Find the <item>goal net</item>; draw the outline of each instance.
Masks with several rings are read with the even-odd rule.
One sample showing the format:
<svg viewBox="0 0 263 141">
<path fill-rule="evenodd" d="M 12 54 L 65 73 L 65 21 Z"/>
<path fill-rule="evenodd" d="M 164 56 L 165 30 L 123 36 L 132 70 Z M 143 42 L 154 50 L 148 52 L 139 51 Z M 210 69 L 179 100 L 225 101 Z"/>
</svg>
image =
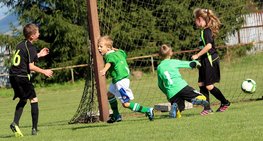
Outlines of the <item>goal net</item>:
<svg viewBox="0 0 263 141">
<path fill-rule="evenodd" d="M 262 59 L 263 39 L 263 12 L 259 10 L 263 3 L 248 3 L 244 0 L 221 1 L 213 0 L 208 1 L 194 0 L 182 0 L 178 1 L 174 0 L 97 0 L 98 8 L 99 23 L 101 35 L 110 35 L 114 41 L 114 47 L 125 50 L 128 56 L 127 60 L 131 71 L 131 85 L 136 101 L 146 106 L 153 106 L 158 103 L 167 103 L 166 98 L 159 89 L 157 85 L 157 80 L 156 69 L 160 60 L 157 54 L 160 45 L 165 43 L 171 45 L 175 53 L 173 58 L 184 60 L 191 60 L 191 56 L 198 51 L 198 45 L 200 30 L 196 29 L 194 25 L 193 12 L 194 8 L 203 8 L 213 10 L 222 22 L 222 26 L 218 37 L 216 41 L 217 50 L 220 55 L 221 77 L 221 81 L 216 85 L 230 101 L 235 102 L 262 98 L 263 75 L 263 63 Z M 86 107 L 84 114 L 88 112 L 90 103 L 89 98 L 94 98 L 92 89 L 93 81 L 89 80 L 85 85 L 83 96 L 80 105 Z M 184 79 L 193 87 L 199 90 L 197 83 L 198 75 L 198 70 L 192 70 L 182 69 L 181 73 Z M 257 82 L 257 89 L 255 93 L 249 94 L 242 92 L 241 87 L 242 81 L 248 78 L 252 79 Z M 211 95 L 211 102 L 215 104 L 219 103 Z M 124 108 L 119 108 L 121 112 L 127 113 Z M 82 115 L 81 111 L 77 114 Z"/>
</svg>

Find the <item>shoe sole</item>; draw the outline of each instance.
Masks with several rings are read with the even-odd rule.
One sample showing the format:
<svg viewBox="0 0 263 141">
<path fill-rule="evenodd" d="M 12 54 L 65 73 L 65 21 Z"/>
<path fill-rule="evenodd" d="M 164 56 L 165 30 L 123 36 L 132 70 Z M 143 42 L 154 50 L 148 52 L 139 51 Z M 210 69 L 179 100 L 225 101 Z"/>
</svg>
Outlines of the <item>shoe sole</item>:
<svg viewBox="0 0 263 141">
<path fill-rule="evenodd" d="M 223 107 L 217 110 L 216 112 L 224 112 L 225 111 L 230 107 L 228 106 L 224 107 Z M 221 111 L 221 109 L 222 109 L 222 110 Z"/>
<path fill-rule="evenodd" d="M 207 116 L 205 115 L 215 114 L 212 112 L 208 112 L 206 113 L 200 113 L 201 116 Z"/>
<path fill-rule="evenodd" d="M 111 121 L 109 120 L 106 122 L 108 123 L 121 122 L 122 121 L 122 117 L 120 116 L 119 118 L 114 121 L 112 119 Z"/>
</svg>

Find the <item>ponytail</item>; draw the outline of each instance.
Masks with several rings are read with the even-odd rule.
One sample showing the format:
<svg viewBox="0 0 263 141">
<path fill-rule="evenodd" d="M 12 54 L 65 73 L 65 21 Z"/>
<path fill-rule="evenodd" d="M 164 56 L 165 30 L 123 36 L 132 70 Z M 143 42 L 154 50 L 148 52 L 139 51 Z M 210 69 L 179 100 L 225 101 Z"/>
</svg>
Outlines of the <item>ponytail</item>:
<svg viewBox="0 0 263 141">
<path fill-rule="evenodd" d="M 213 12 L 212 10 L 206 9 L 202 9 L 199 8 L 195 9 L 193 13 L 196 19 L 197 18 L 201 17 L 205 20 L 206 24 L 206 27 L 211 29 L 214 37 L 216 37 L 219 32 L 219 30 L 221 23 L 218 17 L 216 17 L 216 16 Z"/>
</svg>

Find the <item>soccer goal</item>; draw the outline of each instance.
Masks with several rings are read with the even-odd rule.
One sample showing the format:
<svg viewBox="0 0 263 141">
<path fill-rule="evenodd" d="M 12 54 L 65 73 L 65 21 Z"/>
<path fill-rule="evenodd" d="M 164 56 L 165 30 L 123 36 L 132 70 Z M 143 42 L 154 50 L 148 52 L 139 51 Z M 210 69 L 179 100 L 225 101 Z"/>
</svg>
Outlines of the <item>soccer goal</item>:
<svg viewBox="0 0 263 141">
<path fill-rule="evenodd" d="M 97 10 L 95 13 L 98 18 L 98 25 L 91 25 L 97 23 L 89 19 L 90 28 L 97 26 L 99 33 L 93 30 L 89 30 L 89 34 L 95 36 L 90 38 L 92 44 L 90 48 L 95 48 L 97 38 L 101 35 L 110 35 L 114 41 L 114 47 L 122 49 L 126 51 L 128 55 L 127 61 L 131 71 L 131 87 L 135 96 L 135 100 L 147 106 L 153 106 L 158 103 L 168 102 L 158 87 L 156 71 L 157 66 L 160 61 L 157 54 L 159 46 L 165 43 L 172 46 L 174 53 L 173 57 L 182 60 L 190 60 L 192 55 L 199 50 L 198 46 L 200 30 L 196 29 L 194 25 L 193 9 L 197 8 L 212 9 L 222 22 L 222 26 L 216 39 L 217 50 L 220 55 L 221 63 L 221 79 L 220 83 L 216 84 L 230 101 L 234 102 L 245 101 L 253 99 L 262 99 L 263 73 L 263 63 L 262 59 L 263 55 L 263 20 L 263 12 L 259 10 L 262 8 L 262 3 L 247 3 L 243 0 L 225 1 L 212 0 L 208 1 L 194 0 L 182 0 L 178 1 L 174 0 L 97 0 L 96 5 Z M 97 115 L 100 108 L 106 108 L 104 112 L 99 112 L 100 114 L 104 113 L 108 114 L 108 104 L 106 99 L 107 85 L 105 78 L 97 78 L 98 64 L 103 65 L 102 57 L 92 54 L 90 60 L 90 68 L 89 77 L 86 82 L 83 94 L 79 107 L 71 122 L 74 123 L 81 121 L 86 121 L 93 122 L 98 120 L 94 114 Z M 198 75 L 198 70 L 182 70 L 181 73 L 183 78 L 193 87 L 199 90 L 197 83 Z M 241 83 L 248 78 L 255 80 L 257 87 L 255 93 L 250 94 L 244 93 L 241 89 Z M 218 102 L 211 95 L 211 102 L 218 105 Z M 127 113 L 123 108 L 119 108 L 120 112 Z M 101 87 L 96 87 L 96 85 L 106 85 Z M 91 49 L 91 54 L 96 52 Z"/>
</svg>

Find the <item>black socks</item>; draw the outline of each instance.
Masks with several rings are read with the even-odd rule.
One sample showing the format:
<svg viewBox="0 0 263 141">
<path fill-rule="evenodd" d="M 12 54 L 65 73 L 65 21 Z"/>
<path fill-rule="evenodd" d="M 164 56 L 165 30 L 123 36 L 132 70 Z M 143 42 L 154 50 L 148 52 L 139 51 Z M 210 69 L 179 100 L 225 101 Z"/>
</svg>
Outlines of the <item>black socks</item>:
<svg viewBox="0 0 263 141">
<path fill-rule="evenodd" d="M 210 110 L 211 109 L 210 104 L 209 92 L 206 87 L 207 86 L 202 86 L 198 87 L 200 88 L 200 93 L 202 93 L 206 98 L 209 103 L 209 105 L 205 106 L 204 105 L 204 110 Z"/>
<path fill-rule="evenodd" d="M 31 103 L 31 109 L 32 123 L 32 128 L 35 128 L 37 130 L 38 119 L 39 113 L 38 102 L 34 103 Z"/>
<path fill-rule="evenodd" d="M 218 99 L 220 101 L 221 101 L 222 104 L 227 104 L 228 102 L 224 96 L 219 89 L 214 86 L 214 87 L 211 91 L 210 89 L 210 93 L 214 95 L 214 97 Z"/>
<path fill-rule="evenodd" d="M 23 112 L 23 109 L 27 102 L 25 101 L 20 100 L 16 106 L 16 109 L 14 118 L 14 122 L 19 126 L 19 121 L 21 116 Z"/>
</svg>

